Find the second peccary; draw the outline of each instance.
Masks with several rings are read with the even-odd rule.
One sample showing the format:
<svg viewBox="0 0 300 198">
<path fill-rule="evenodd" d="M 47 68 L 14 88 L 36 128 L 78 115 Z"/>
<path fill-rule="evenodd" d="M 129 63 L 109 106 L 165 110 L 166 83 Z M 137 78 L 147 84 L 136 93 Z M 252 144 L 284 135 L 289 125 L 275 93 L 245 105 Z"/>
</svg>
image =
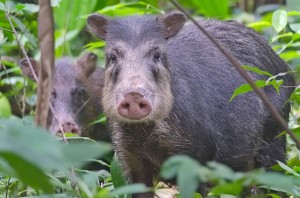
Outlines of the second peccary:
<svg viewBox="0 0 300 198">
<path fill-rule="evenodd" d="M 73 133 L 82 136 L 86 136 L 96 140 L 109 141 L 109 134 L 106 129 L 106 125 L 101 123 L 97 124 L 89 124 L 94 121 L 95 121 L 102 112 L 101 103 L 98 101 L 102 98 L 97 92 L 102 92 L 104 77 L 103 69 L 99 67 L 96 67 L 97 63 L 97 56 L 93 53 L 86 53 L 76 61 L 67 57 L 57 60 L 55 64 L 55 69 L 52 93 L 50 101 L 54 109 L 54 116 L 50 110 L 49 112 L 47 124 L 50 131 L 55 134 L 57 133 L 61 133 L 61 129 L 65 132 Z M 34 78 L 26 59 L 21 59 L 19 64 L 22 69 L 23 74 L 34 80 Z M 38 64 L 34 59 L 29 59 L 37 74 L 37 70 Z"/>
<path fill-rule="evenodd" d="M 141 182 L 151 187 L 162 163 L 169 157 L 176 154 L 188 155 L 202 163 L 213 160 L 223 163 L 238 171 L 246 171 L 258 167 L 270 167 L 278 161 L 285 161 L 285 137 L 276 137 L 283 129 L 276 121 L 257 95 L 252 92 L 236 98 L 231 102 L 229 101 L 234 90 L 245 82 L 232 65 L 208 39 L 192 24 L 185 25 L 185 16 L 178 12 L 172 12 L 162 16 L 145 15 L 111 19 L 105 16 L 94 14 L 88 17 L 87 21 L 90 28 L 98 37 L 106 41 L 106 57 L 105 82 L 103 90 L 103 107 L 107 117 L 116 153 L 122 165 L 124 172 L 131 182 L 137 183 Z M 201 20 L 201 25 L 215 38 L 230 51 L 242 65 L 250 65 L 269 72 L 274 75 L 289 71 L 288 65 L 274 52 L 263 38 L 253 31 L 236 22 L 231 21 Z M 286 87 L 280 89 L 279 95 L 273 87 L 268 86 L 263 89 L 287 121 L 291 105 L 285 103 L 293 91 L 294 79 L 290 73 L 281 77 Z M 266 76 L 251 73 L 252 78 L 266 80 Z M 134 195 L 134 197 L 154 197 L 151 193 Z"/>
</svg>

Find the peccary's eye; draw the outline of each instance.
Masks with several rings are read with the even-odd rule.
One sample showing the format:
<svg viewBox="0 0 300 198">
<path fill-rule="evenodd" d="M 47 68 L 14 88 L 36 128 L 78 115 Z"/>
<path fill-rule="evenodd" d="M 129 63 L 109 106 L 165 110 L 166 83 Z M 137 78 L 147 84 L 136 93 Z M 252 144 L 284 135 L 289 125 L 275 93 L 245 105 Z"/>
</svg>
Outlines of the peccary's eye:
<svg viewBox="0 0 300 198">
<path fill-rule="evenodd" d="M 85 97 L 87 94 L 86 90 L 83 88 L 74 88 L 71 90 L 71 94 L 74 98 L 74 96 L 82 98 L 86 98 Z"/>
<path fill-rule="evenodd" d="M 53 89 L 51 92 L 52 99 L 53 97 L 55 99 L 57 96 L 57 94 L 55 90 Z"/>
<path fill-rule="evenodd" d="M 110 57 L 110 61 L 115 62 L 117 59 L 116 55 L 112 54 L 113 55 L 110 55 L 109 59 Z"/>
<path fill-rule="evenodd" d="M 157 60 L 158 62 L 161 56 L 161 53 L 159 52 L 155 52 L 154 57 L 153 55 L 153 59 L 156 63 Z"/>
</svg>

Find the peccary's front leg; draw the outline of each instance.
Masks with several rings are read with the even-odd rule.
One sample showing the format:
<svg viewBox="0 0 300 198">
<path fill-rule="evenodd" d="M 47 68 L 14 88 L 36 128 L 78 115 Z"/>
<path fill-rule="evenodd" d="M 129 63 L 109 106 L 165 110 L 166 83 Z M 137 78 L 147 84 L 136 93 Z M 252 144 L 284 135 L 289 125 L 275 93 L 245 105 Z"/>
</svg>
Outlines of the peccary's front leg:
<svg viewBox="0 0 300 198">
<path fill-rule="evenodd" d="M 148 160 L 130 160 L 129 164 L 128 165 L 130 166 L 128 174 L 129 178 L 130 176 L 131 183 L 142 183 L 146 185 L 148 187 L 153 187 L 153 179 L 154 175 L 153 166 Z M 133 195 L 133 198 L 152 198 L 154 197 L 154 193 L 152 192 L 149 192 L 145 193 L 138 193 Z"/>
</svg>

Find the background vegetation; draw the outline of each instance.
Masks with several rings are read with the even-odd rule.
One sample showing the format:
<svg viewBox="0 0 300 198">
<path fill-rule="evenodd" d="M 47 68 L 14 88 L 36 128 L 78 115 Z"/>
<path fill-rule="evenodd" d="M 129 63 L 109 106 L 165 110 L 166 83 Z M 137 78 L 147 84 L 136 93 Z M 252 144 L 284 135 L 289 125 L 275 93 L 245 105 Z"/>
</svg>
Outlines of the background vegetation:
<svg viewBox="0 0 300 198">
<path fill-rule="evenodd" d="M 89 161 L 103 157 L 112 151 L 111 145 L 94 141 L 87 138 L 68 138 L 68 146 L 58 138 L 50 135 L 43 129 L 36 128 L 33 123 L 34 106 L 36 99 L 36 84 L 23 77 L 17 63 L 22 57 L 19 44 L 8 20 L 9 17 L 17 31 L 17 35 L 29 56 L 38 60 L 40 56 L 37 35 L 37 16 L 39 8 L 34 1 L 25 1 L 20 2 L 9 0 L 0 0 L 0 118 L 0 197 L 7 197 L 114 197 L 129 197 L 131 193 L 151 190 L 140 184 L 125 185 L 116 161 L 106 164 L 100 160 L 93 160 L 107 167 L 106 170 L 89 171 L 84 169 L 83 165 Z M 180 190 L 180 196 L 184 198 L 201 196 L 193 193 L 200 181 L 210 183 L 209 195 L 213 197 L 234 197 L 239 196 L 247 189 L 251 191 L 258 191 L 258 186 L 267 190 L 260 193 L 260 197 L 300 196 L 300 170 L 299 151 L 288 137 L 287 159 L 286 163 L 280 162 L 273 168 L 279 172 L 268 172 L 262 169 L 244 173 L 236 173 L 226 166 L 212 162 L 203 167 L 193 160 L 182 156 L 175 156 L 167 160 L 161 170 L 161 176 L 166 179 L 178 175 L 178 183 Z M 273 1 L 246 0 L 242 1 L 234 0 L 179 0 L 180 4 L 193 15 L 198 17 L 236 20 L 256 30 L 265 37 L 273 48 L 285 61 L 289 63 L 299 83 L 299 75 L 296 71 L 300 68 L 300 5 L 299 0 Z M 91 13 L 98 12 L 112 17 L 146 13 L 160 14 L 175 8 L 169 1 L 150 0 L 146 1 L 106 0 L 52 0 L 55 23 L 55 52 L 56 58 L 67 56 L 77 57 L 84 51 L 93 51 L 99 56 L 99 65 L 103 66 L 104 58 L 103 49 L 105 43 L 94 38 L 86 29 L 86 17 Z M 300 94 L 297 87 L 290 99 L 293 105 L 290 122 L 290 126 L 299 138 L 299 112 Z M 159 193 L 166 196 L 177 192 L 159 185 Z M 239 90 L 236 94 L 244 93 L 250 90 Z M 274 4 L 265 4 L 270 1 Z"/>
</svg>

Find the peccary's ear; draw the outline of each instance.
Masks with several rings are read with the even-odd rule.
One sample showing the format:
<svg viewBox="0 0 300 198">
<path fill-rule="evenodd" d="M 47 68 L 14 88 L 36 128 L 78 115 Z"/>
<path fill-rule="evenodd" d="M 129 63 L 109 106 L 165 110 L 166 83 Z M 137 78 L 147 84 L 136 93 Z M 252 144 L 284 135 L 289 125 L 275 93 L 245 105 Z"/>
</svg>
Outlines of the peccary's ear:
<svg viewBox="0 0 300 198">
<path fill-rule="evenodd" d="M 76 68 L 76 72 L 79 77 L 85 77 L 87 78 L 95 71 L 97 63 L 97 55 L 91 52 L 90 52 L 82 55 L 77 61 Z"/>
<path fill-rule="evenodd" d="M 164 26 L 164 35 L 167 40 L 169 38 L 176 35 L 180 30 L 183 26 L 186 20 L 186 18 L 184 14 L 180 12 L 176 11 L 172 11 L 161 17 L 160 19 L 162 22 Z"/>
<path fill-rule="evenodd" d="M 19 65 L 21 68 L 23 75 L 24 75 L 31 79 L 35 81 L 34 74 L 33 76 L 33 71 L 32 71 L 26 58 L 24 58 L 19 61 Z M 31 58 L 29 58 L 29 60 L 31 64 L 36 75 L 38 75 L 38 64 L 39 66 L 38 62 Z"/>
<path fill-rule="evenodd" d="M 104 16 L 97 13 L 90 15 L 87 19 L 87 23 L 89 27 L 95 35 L 101 39 L 105 40 L 106 35 L 107 31 L 106 32 L 107 25 L 110 19 L 109 18 Z"/>
</svg>

